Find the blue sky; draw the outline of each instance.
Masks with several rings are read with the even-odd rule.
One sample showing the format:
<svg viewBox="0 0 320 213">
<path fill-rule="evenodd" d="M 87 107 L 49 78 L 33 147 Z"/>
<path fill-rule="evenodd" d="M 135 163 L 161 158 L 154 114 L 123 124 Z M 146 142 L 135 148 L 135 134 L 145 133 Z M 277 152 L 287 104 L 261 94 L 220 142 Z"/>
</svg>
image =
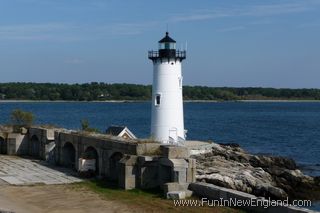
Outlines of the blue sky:
<svg viewBox="0 0 320 213">
<path fill-rule="evenodd" d="M 249 86 L 302 88 L 320 88 L 320 0 L 200 0 L 196 1 L 180 0 L 166 0 L 160 1 L 142 0 L 0 0 L 0 82 L 14 82 L 18 81 L 80 83 L 92 81 L 114 83 L 118 82 L 152 84 L 152 63 L 147 58 L 147 50 L 157 49 L 157 41 L 163 37 L 168 23 L 171 36 L 177 41 L 178 48 L 188 43 L 188 56 L 183 66 L 184 84 L 195 85 L 244 87 Z"/>
</svg>

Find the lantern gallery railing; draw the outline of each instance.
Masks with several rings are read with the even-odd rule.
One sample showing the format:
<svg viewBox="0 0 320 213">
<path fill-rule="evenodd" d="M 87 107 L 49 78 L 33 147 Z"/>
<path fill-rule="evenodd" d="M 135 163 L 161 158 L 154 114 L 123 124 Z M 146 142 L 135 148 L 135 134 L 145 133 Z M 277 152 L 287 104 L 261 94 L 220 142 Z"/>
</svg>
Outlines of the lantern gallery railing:
<svg viewBox="0 0 320 213">
<path fill-rule="evenodd" d="M 148 58 L 152 60 L 161 59 L 168 59 L 172 58 L 176 60 L 182 60 L 186 58 L 186 51 L 172 50 L 171 49 L 169 50 L 152 51 L 148 51 Z"/>
</svg>

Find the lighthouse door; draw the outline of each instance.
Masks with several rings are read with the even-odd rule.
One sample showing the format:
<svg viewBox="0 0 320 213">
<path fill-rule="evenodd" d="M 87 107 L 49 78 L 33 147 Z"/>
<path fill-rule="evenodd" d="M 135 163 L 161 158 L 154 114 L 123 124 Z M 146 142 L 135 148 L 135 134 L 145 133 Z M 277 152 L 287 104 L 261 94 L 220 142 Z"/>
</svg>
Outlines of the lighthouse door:
<svg viewBox="0 0 320 213">
<path fill-rule="evenodd" d="M 178 138 L 177 133 L 177 128 L 174 127 L 170 129 L 169 132 L 169 142 L 172 143 L 176 143 Z"/>
</svg>

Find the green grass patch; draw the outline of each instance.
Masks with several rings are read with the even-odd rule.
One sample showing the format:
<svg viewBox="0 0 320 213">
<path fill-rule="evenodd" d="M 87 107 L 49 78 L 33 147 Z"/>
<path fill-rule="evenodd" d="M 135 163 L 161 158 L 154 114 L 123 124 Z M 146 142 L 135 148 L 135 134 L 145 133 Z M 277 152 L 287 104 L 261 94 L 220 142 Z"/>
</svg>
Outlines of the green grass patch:
<svg viewBox="0 0 320 213">
<path fill-rule="evenodd" d="M 129 206 L 133 209 L 137 210 L 141 209 L 141 212 L 200 212 L 226 212 L 230 213 L 241 212 L 245 212 L 240 210 L 224 207 L 210 207 L 206 206 L 202 207 L 175 207 L 173 201 L 165 199 L 163 192 L 159 188 L 144 190 L 140 189 L 124 190 L 118 188 L 116 183 L 106 181 L 96 180 L 92 180 L 74 184 L 73 183 L 72 187 L 77 190 L 88 190 L 99 194 L 103 199 L 115 201 L 122 203 Z M 193 197 L 189 199 L 200 199 L 196 197 Z"/>
<path fill-rule="evenodd" d="M 94 180 L 90 180 L 92 181 L 87 181 L 75 184 L 73 185 L 76 187 L 86 187 L 95 192 L 98 193 L 104 197 L 109 199 L 112 200 L 117 200 L 134 201 L 138 199 L 148 199 L 157 198 L 161 199 L 164 198 L 163 194 L 161 190 L 156 188 L 156 189 L 143 190 L 139 189 L 125 190 L 118 188 L 117 184 L 113 182 L 108 181 Z"/>
</svg>

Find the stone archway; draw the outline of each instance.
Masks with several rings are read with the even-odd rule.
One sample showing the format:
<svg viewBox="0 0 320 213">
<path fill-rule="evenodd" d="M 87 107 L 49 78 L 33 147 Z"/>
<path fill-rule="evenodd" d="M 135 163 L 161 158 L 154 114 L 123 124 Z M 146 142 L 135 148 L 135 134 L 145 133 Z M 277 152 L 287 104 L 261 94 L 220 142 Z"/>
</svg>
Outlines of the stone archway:
<svg viewBox="0 0 320 213">
<path fill-rule="evenodd" d="M 109 176 L 111 180 L 118 180 L 118 175 L 120 171 L 119 164 L 118 164 L 121 159 L 123 158 L 123 154 L 120 152 L 117 152 L 113 153 L 109 159 Z"/>
<path fill-rule="evenodd" d="M 7 154 L 7 143 L 4 138 L 0 137 L 0 154 Z"/>
<path fill-rule="evenodd" d="M 36 135 L 34 135 L 31 137 L 30 144 L 31 144 L 30 147 L 31 151 L 30 149 L 30 155 L 34 157 L 39 158 L 40 156 L 40 150 L 41 144 L 40 146 L 40 141 Z"/>
<path fill-rule="evenodd" d="M 68 142 L 66 142 L 63 147 L 62 149 L 61 164 L 61 165 L 69 168 L 76 169 L 76 151 L 72 143 Z"/>
<path fill-rule="evenodd" d="M 90 146 L 89 147 L 88 146 L 82 156 L 83 158 L 88 159 L 94 159 L 96 163 L 95 164 L 95 174 L 98 175 L 99 175 L 99 162 L 100 164 L 99 160 L 99 156 L 98 152 L 95 147 Z"/>
</svg>

